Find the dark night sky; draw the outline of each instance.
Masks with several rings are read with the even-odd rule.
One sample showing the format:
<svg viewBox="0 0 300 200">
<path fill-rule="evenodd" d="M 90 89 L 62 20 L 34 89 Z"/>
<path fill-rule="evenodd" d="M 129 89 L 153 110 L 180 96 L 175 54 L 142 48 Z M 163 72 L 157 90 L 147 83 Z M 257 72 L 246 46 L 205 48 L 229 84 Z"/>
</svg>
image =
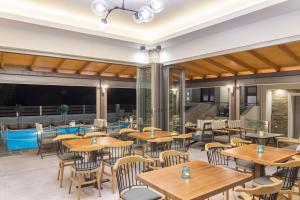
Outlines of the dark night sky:
<svg viewBox="0 0 300 200">
<path fill-rule="evenodd" d="M 96 91 L 94 87 L 80 87 L 58 86 L 32 85 L 22 85 L 4 84 L 0 84 L 0 106 L 13 106 L 19 104 L 26 106 L 51 105 L 59 105 L 63 104 L 72 105 L 95 105 Z M 135 89 L 118 89 L 108 88 L 108 104 L 135 104 L 136 98 Z"/>
</svg>

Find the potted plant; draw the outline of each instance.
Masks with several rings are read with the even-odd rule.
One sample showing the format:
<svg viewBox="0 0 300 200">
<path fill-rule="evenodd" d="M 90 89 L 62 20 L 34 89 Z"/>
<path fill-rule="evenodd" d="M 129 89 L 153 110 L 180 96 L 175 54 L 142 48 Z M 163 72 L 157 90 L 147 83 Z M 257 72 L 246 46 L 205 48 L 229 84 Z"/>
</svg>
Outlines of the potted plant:
<svg viewBox="0 0 300 200">
<path fill-rule="evenodd" d="M 61 115 L 62 117 L 62 119 L 64 122 L 66 126 L 67 115 L 69 108 L 69 106 L 65 104 L 62 104 L 62 105 L 58 107 L 58 111 Z"/>
</svg>

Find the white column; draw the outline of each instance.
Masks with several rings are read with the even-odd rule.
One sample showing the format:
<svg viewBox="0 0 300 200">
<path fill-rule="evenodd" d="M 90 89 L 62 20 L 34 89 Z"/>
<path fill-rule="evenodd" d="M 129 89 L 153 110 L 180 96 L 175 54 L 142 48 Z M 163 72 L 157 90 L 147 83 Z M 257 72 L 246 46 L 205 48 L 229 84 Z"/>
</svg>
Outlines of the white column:
<svg viewBox="0 0 300 200">
<path fill-rule="evenodd" d="M 96 87 L 96 118 L 100 118 L 101 106 L 101 93 L 100 80 Z"/>
<path fill-rule="evenodd" d="M 235 115 L 235 119 L 238 120 L 240 119 L 240 86 L 238 85 L 236 85 L 235 98 L 235 107 L 236 105 L 235 110 L 236 114 Z"/>
</svg>

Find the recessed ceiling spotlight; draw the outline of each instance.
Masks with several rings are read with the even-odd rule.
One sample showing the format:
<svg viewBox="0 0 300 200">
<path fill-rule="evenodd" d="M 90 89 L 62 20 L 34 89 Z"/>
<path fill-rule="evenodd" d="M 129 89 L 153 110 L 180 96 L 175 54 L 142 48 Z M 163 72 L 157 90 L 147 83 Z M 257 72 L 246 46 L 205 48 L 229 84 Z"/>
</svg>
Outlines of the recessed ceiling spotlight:
<svg viewBox="0 0 300 200">
<path fill-rule="evenodd" d="M 156 51 L 160 51 L 162 49 L 161 45 L 157 45 L 159 46 L 156 46 Z"/>
<path fill-rule="evenodd" d="M 122 1 L 122 5 L 121 7 L 117 6 L 113 6 L 109 7 L 109 4 L 104 0 L 94 0 L 91 4 L 91 8 L 95 15 L 96 15 L 102 18 L 102 20 L 105 20 L 106 24 L 108 16 L 110 15 L 112 11 L 117 10 L 123 10 L 128 11 L 133 13 L 133 18 L 136 23 L 151 22 L 154 18 L 155 13 L 158 13 L 165 9 L 165 5 L 164 0 L 149 0 L 149 5 L 145 5 L 138 9 L 139 10 L 134 10 L 127 8 L 125 8 L 125 0 Z"/>
</svg>

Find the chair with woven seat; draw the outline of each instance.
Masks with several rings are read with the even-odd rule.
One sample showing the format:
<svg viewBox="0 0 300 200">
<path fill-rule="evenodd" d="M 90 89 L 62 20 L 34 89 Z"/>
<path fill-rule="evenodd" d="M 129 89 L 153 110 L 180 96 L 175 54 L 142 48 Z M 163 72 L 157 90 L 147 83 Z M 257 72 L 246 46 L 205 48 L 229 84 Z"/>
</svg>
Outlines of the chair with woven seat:
<svg viewBox="0 0 300 200">
<path fill-rule="evenodd" d="M 110 135 L 105 132 L 88 132 L 84 134 L 84 138 L 100 137 L 106 137 Z"/>
<path fill-rule="evenodd" d="M 103 132 L 101 131 L 107 132 L 107 125 L 108 127 L 107 120 L 105 119 L 94 119 L 94 126 L 96 131 L 100 131 Z"/>
<path fill-rule="evenodd" d="M 171 150 L 173 139 L 172 137 L 165 137 L 163 138 L 157 138 L 148 140 L 148 145 L 146 149 L 145 156 L 146 157 L 153 159 L 155 161 L 154 166 L 155 169 L 160 163 L 159 159 L 160 153 L 169 150 Z"/>
<path fill-rule="evenodd" d="M 283 181 L 283 182 L 280 189 L 279 196 L 283 196 L 287 194 L 288 195 L 287 199 L 292 200 L 292 188 L 294 185 L 297 179 L 298 173 L 300 166 L 300 159 L 295 157 L 292 158 L 297 158 L 283 163 L 274 163 L 271 165 L 277 167 L 277 171 L 271 176 L 277 178 Z M 271 178 L 270 176 L 265 176 L 253 180 L 253 183 L 255 186 L 260 185 L 264 185 L 272 183 Z"/>
<path fill-rule="evenodd" d="M 141 182 L 136 179 L 136 175 L 145 172 L 152 170 L 150 166 L 153 164 L 153 160 L 143 158 L 143 157 L 136 155 L 134 156 L 130 156 L 119 159 L 114 166 L 114 170 L 117 178 L 117 182 L 119 193 L 120 199 L 125 200 L 157 200 L 164 199 L 164 196 L 150 189 Z"/>
<path fill-rule="evenodd" d="M 214 137 L 216 135 L 227 135 L 228 137 L 228 142 L 230 143 L 231 138 L 230 138 L 231 136 L 230 131 L 226 130 L 227 126 L 226 128 L 226 122 L 223 120 L 214 120 L 211 122 L 211 126 Z"/>
<path fill-rule="evenodd" d="M 72 183 L 76 184 L 77 192 L 77 200 L 80 200 L 80 195 L 81 187 L 83 186 L 97 184 L 98 191 L 99 193 L 99 197 L 101 197 L 101 191 L 100 193 L 101 185 L 101 157 L 98 156 L 100 151 L 102 147 L 99 145 L 94 145 L 96 146 L 88 147 L 83 147 L 80 149 L 73 150 L 73 152 L 78 158 L 74 160 L 74 164 L 71 167 L 71 174 L 69 179 L 70 181 L 69 190 L 69 194 L 71 193 Z M 89 179 L 86 178 L 89 177 Z"/>
<path fill-rule="evenodd" d="M 278 196 L 282 183 L 282 181 L 275 178 L 271 178 L 271 183 L 266 185 L 250 188 L 240 188 L 236 189 L 236 192 L 240 192 L 244 200 L 256 200 L 254 199 L 263 200 L 277 200 Z"/>
<path fill-rule="evenodd" d="M 53 150 L 56 146 L 56 142 L 52 140 L 57 136 L 57 131 L 55 130 L 45 130 L 43 129 L 43 125 L 38 123 L 35 123 L 37 134 L 38 151 L 37 154 L 41 154 L 40 155 L 43 160 L 44 156 L 44 152 L 45 153 L 47 152 L 44 150 L 52 148 Z"/>
<path fill-rule="evenodd" d="M 151 127 L 144 127 L 142 131 L 145 132 L 151 132 L 154 131 L 152 132 L 158 131 L 162 131 L 162 129 L 161 128 Z"/>
<path fill-rule="evenodd" d="M 70 166 L 73 165 L 74 161 L 74 160 L 78 158 L 77 155 L 72 152 L 66 147 L 63 145 L 63 141 L 71 140 L 75 139 L 79 139 L 82 137 L 72 134 L 63 134 L 65 135 L 60 135 L 53 139 L 57 144 L 57 155 L 59 162 L 58 174 L 57 179 L 60 183 L 60 187 L 62 187 L 63 180 L 64 174 L 64 169 L 66 166 Z"/>
<path fill-rule="evenodd" d="M 221 151 L 232 147 L 230 145 L 226 145 L 218 142 L 213 142 L 211 143 L 207 143 L 205 146 L 205 150 L 207 154 L 208 162 L 214 165 L 228 166 L 228 157 L 221 154 Z"/>
<path fill-rule="evenodd" d="M 173 136 L 173 142 L 172 149 L 177 150 L 175 151 L 186 152 L 189 150 L 190 142 L 191 144 L 192 134 L 190 133 L 188 134 L 180 134 L 176 136 Z"/>
<path fill-rule="evenodd" d="M 133 141 L 124 141 L 120 142 L 117 142 L 113 143 L 109 146 L 104 149 L 105 151 L 109 152 L 108 158 L 104 158 L 102 162 L 102 173 L 101 171 L 102 177 L 105 175 L 111 178 L 111 182 L 112 190 L 113 194 L 115 191 L 115 176 L 116 178 L 113 168 L 114 164 L 116 163 L 118 159 L 131 155 L 131 152 Z M 105 167 L 108 167 L 111 171 L 111 173 L 105 171 Z"/>
<path fill-rule="evenodd" d="M 248 171 L 252 173 L 254 173 L 255 169 L 255 163 L 248 161 L 240 159 L 235 159 L 236 164 L 236 168 L 237 170 L 241 169 L 244 172 Z M 231 139 L 231 146 L 236 147 L 240 147 L 245 146 L 251 144 L 251 141 L 246 140 L 239 138 L 234 137 L 234 138 Z"/>
<path fill-rule="evenodd" d="M 227 123 L 227 127 L 224 129 L 230 132 L 237 133 L 241 136 L 239 137 L 242 138 L 242 133 L 246 131 L 245 130 L 243 127 L 242 129 L 241 120 L 228 120 Z"/>
<path fill-rule="evenodd" d="M 170 151 L 165 151 L 160 153 L 160 157 L 159 155 L 161 165 L 163 168 L 166 167 L 172 166 L 180 164 L 187 162 L 188 162 L 188 153 L 185 153 L 174 150 L 168 150 Z"/>
</svg>

